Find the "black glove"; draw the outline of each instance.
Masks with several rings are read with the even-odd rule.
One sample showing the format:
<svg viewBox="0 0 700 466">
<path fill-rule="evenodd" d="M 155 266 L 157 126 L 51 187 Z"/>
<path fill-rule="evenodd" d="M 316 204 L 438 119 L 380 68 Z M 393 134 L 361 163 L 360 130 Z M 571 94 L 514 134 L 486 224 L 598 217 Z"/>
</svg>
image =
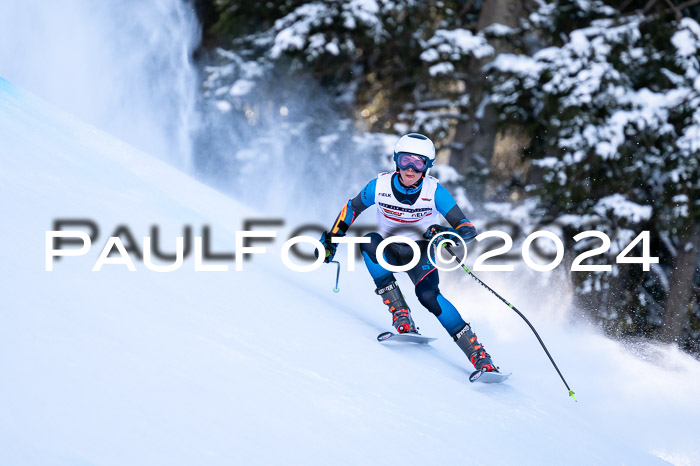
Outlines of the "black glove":
<svg viewBox="0 0 700 466">
<path fill-rule="evenodd" d="M 458 245 L 460 244 L 459 241 L 460 236 L 456 229 L 450 228 L 438 224 L 430 225 L 423 235 L 426 240 L 430 240 L 436 235 L 440 233 L 447 232 L 446 234 L 441 235 L 441 238 L 454 241 Z"/>
<path fill-rule="evenodd" d="M 334 235 L 326 231 L 324 231 L 320 239 L 320 241 L 323 245 L 325 249 L 325 257 L 324 262 L 328 263 L 332 261 L 337 249 L 338 245 L 337 243 L 332 243 L 331 241 Z M 318 256 L 318 251 L 314 251 L 317 258 Z"/>
</svg>

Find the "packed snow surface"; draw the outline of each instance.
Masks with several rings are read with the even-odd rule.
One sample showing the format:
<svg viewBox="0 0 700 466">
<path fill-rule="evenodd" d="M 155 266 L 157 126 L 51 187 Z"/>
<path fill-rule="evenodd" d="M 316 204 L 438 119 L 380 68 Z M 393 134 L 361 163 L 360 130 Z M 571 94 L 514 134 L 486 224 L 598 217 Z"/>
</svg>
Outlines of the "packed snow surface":
<svg viewBox="0 0 700 466">
<path fill-rule="evenodd" d="M 389 328 L 390 319 L 360 263 L 356 272 L 341 271 L 340 293 L 333 294 L 335 268 L 327 265 L 311 273 L 295 273 L 282 264 L 278 253 L 289 232 L 281 229 L 265 254 L 257 254 L 236 272 L 236 260 L 205 261 L 204 266 L 227 266 L 227 271 L 196 272 L 192 253 L 178 271 L 158 273 L 131 254 L 136 272 L 121 264 L 105 264 L 99 272 L 91 271 L 108 237 L 121 226 L 130 232 L 138 246 L 157 224 L 161 251 L 173 252 L 186 224 L 197 237 L 209 226 L 213 253 L 233 252 L 244 219 L 264 216 L 114 138 L 86 125 L 0 78 L 0 193 L 3 215 L 0 276 L 0 464 L 14 465 L 371 464 L 665 464 L 699 464 L 700 363 L 672 347 L 643 343 L 623 345 L 608 339 L 565 312 L 566 294 L 555 284 L 531 280 L 527 274 L 485 273 L 482 278 L 522 310 L 535 325 L 578 398 L 574 403 L 531 332 L 519 317 L 474 282 L 456 272 L 442 275 L 442 291 L 458 306 L 500 366 L 514 373 L 504 385 L 469 384 L 469 363 L 431 315 L 419 306 L 404 276 L 399 279 L 423 333 L 440 339 L 428 346 L 377 343 L 376 334 Z M 100 229 L 87 255 L 55 260 L 52 273 L 45 270 L 45 236 L 57 219 L 91 219 Z M 337 256 L 346 264 L 345 248 Z"/>
</svg>

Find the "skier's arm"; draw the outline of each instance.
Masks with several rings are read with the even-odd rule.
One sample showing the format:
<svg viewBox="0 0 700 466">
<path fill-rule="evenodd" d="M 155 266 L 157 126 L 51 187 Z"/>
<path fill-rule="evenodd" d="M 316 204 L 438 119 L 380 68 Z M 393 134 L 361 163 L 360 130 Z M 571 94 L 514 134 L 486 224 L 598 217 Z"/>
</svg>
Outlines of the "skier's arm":
<svg viewBox="0 0 700 466">
<path fill-rule="evenodd" d="M 466 217 L 450 193 L 442 185 L 438 183 L 435 196 L 436 207 L 443 216 L 452 227 L 467 243 L 471 241 L 476 237 L 478 233 L 475 227 Z"/>
<path fill-rule="evenodd" d="M 333 260 L 338 244 L 331 241 L 334 236 L 344 237 L 355 218 L 370 206 L 375 203 L 375 195 L 376 179 L 369 182 L 358 195 L 351 199 L 346 203 L 336 219 L 330 231 L 323 232 L 320 240 L 325 249 L 325 262 L 327 263 Z"/>
<path fill-rule="evenodd" d="M 329 233 L 335 236 L 344 236 L 351 225 L 354 221 L 362 212 L 375 203 L 375 198 L 376 178 L 365 186 L 358 195 L 348 201 L 345 205 L 336 219 Z"/>
</svg>

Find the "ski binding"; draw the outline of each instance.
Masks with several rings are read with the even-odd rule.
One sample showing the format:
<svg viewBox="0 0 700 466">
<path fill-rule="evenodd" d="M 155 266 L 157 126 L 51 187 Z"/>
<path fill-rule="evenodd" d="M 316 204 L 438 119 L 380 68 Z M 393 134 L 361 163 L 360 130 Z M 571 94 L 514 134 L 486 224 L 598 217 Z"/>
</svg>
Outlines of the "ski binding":
<svg viewBox="0 0 700 466">
<path fill-rule="evenodd" d="M 477 371 L 472 372 L 469 378 L 470 382 L 496 383 L 500 383 L 506 380 L 512 373 L 505 374 L 500 372 L 491 372 L 481 371 L 477 370 Z"/>
<path fill-rule="evenodd" d="M 427 344 L 437 339 L 431 337 L 427 337 L 420 334 L 411 332 L 409 333 L 398 333 L 388 332 L 383 332 L 376 337 L 379 342 L 384 342 L 389 340 L 393 341 L 408 342 L 423 344 Z"/>
</svg>

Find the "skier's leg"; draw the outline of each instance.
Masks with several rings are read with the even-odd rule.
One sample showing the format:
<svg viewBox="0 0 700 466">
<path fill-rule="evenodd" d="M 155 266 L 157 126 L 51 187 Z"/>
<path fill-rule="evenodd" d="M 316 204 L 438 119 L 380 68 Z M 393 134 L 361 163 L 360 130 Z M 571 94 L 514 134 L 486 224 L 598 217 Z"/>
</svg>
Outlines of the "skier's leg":
<svg viewBox="0 0 700 466">
<path fill-rule="evenodd" d="M 427 309 L 436 316 L 440 323 L 451 336 L 457 334 L 466 324 L 457 310 L 454 305 L 441 294 L 438 286 L 439 278 L 437 270 L 425 276 L 416 285 L 415 292 L 420 303 Z"/>
<path fill-rule="evenodd" d="M 497 370 L 490 356 L 484 349 L 469 325 L 463 319 L 453 304 L 442 295 L 439 289 L 439 278 L 437 269 L 433 267 L 426 270 L 421 264 L 425 265 L 422 259 L 417 268 L 420 268 L 420 274 L 409 270 L 409 274 L 414 281 L 416 295 L 421 304 L 434 314 L 459 347 L 467 356 L 477 370 L 493 371 Z"/>
<path fill-rule="evenodd" d="M 378 262 L 376 255 L 376 250 L 379 244 L 384 239 L 377 233 L 373 232 L 365 235 L 365 237 L 370 238 L 371 242 L 369 243 L 362 243 L 359 245 L 365 264 L 377 287 L 381 288 L 395 281 L 393 273 L 383 268 Z M 386 255 L 387 249 L 385 249 L 384 259 L 386 260 Z"/>
<path fill-rule="evenodd" d="M 398 333 L 416 332 L 416 328 L 410 314 L 410 310 L 395 280 L 393 273 L 383 268 L 378 262 L 376 256 L 376 248 L 383 239 L 378 233 L 370 233 L 364 236 L 371 238 L 371 242 L 360 244 L 360 249 L 368 270 L 378 288 L 374 291 L 382 298 L 384 304 L 388 306 L 389 310 L 392 314 L 393 324 Z M 398 261 L 394 249 L 390 246 L 385 249 L 384 258 L 388 262 L 394 264 Z"/>
</svg>

